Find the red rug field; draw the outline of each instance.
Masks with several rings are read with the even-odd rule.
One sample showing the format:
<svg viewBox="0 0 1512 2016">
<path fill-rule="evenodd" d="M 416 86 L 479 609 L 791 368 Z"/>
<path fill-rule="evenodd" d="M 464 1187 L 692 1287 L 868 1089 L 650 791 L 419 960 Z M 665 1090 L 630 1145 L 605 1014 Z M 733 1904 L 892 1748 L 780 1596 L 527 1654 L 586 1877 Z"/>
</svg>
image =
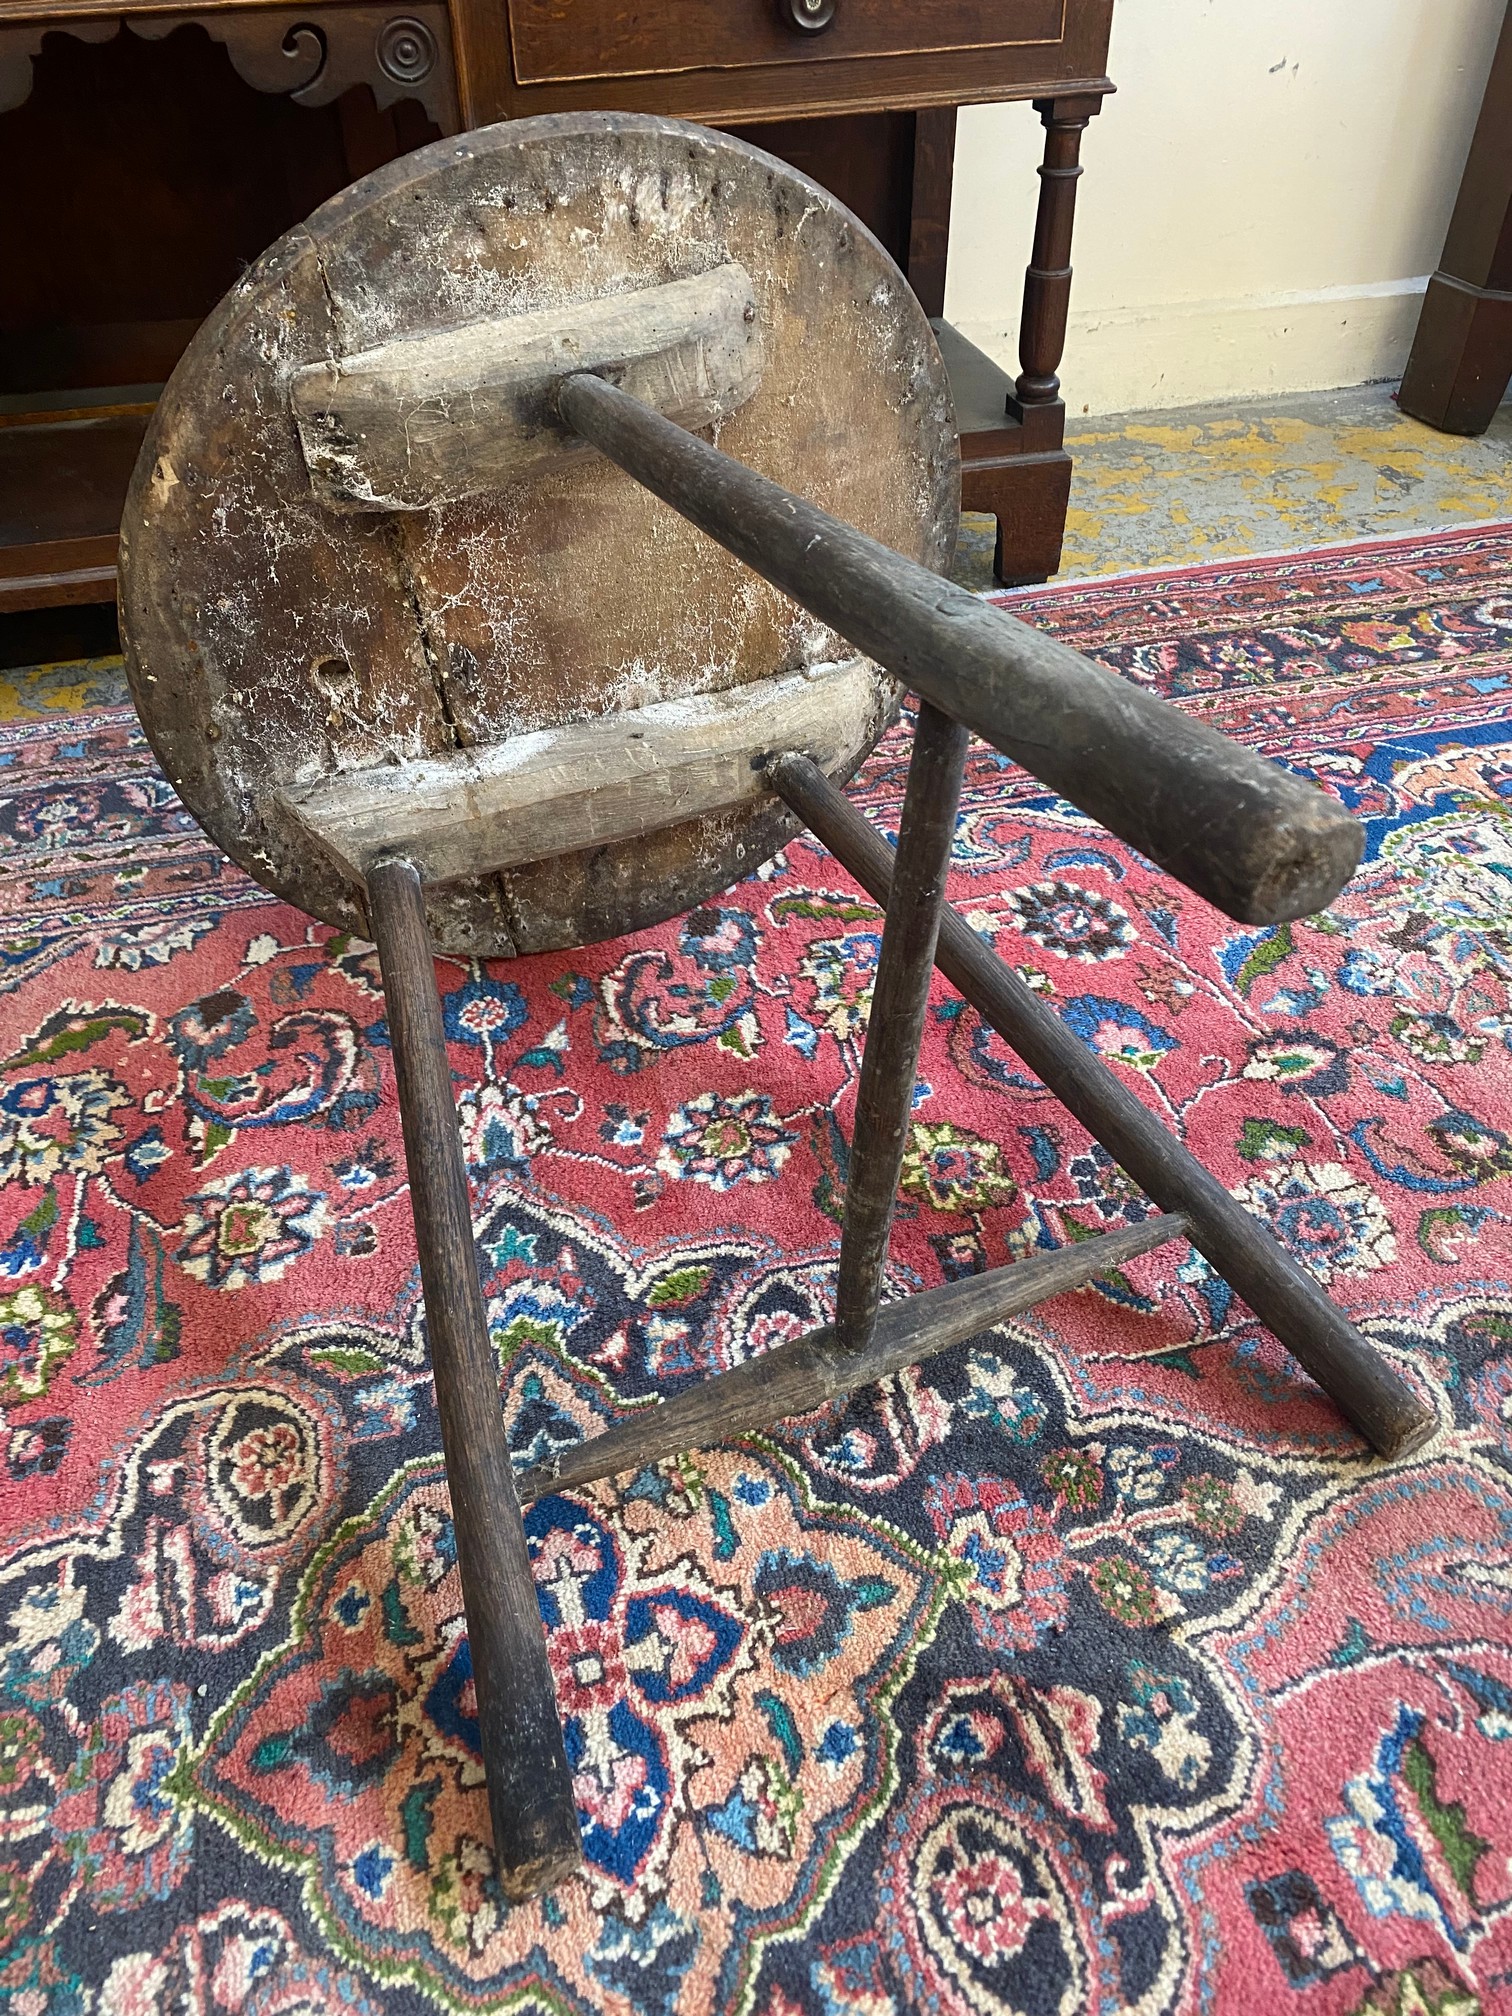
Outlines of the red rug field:
<svg viewBox="0 0 1512 2016">
<path fill-rule="evenodd" d="M 535 1508 L 528 1524 L 585 1831 L 587 1872 L 535 1906 L 507 1909 L 495 1884 L 382 1003 L 371 951 L 270 900 L 221 859 L 180 811 L 123 708 L 0 728 L 0 1178 L 0 2016 L 347 2016 L 442 2009 L 631 2016 L 1098 2016 L 1096 2012 L 1452 2016 L 1512 2010 L 1512 534 L 1480 530 L 1050 590 L 1015 602 L 1040 624 L 1323 782 L 1368 822 L 1368 864 L 1330 915 L 1274 931 L 1236 928 L 984 750 L 974 756 L 957 846 L 954 901 L 1320 1278 L 1435 1406 L 1443 1430 L 1418 1459 L 1381 1466 L 1189 1248 L 1170 1248 L 824 1416 Z M 821 1319 L 831 1294 L 858 1061 L 880 924 L 875 910 L 816 845 L 803 843 L 718 902 L 650 936 L 511 967 L 440 968 L 503 1388 L 520 1465 Z M 899 1291 L 1064 1242 L 1150 1208 L 942 982 L 934 994 L 894 1254 Z M 884 828 L 901 800 L 904 742 L 890 738 L 855 790 Z"/>
</svg>

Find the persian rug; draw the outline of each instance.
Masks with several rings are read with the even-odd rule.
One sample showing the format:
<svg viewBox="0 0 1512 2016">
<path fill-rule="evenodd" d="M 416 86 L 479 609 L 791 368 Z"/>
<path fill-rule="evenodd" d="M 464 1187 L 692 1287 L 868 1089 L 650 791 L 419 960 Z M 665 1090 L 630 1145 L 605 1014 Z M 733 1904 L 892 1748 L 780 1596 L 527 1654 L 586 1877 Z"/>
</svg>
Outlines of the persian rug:
<svg viewBox="0 0 1512 2016">
<path fill-rule="evenodd" d="M 1369 861 L 1329 915 L 1269 931 L 1235 927 L 987 751 L 973 754 L 952 887 L 961 910 L 1313 1271 L 1439 1412 L 1442 1433 L 1417 1459 L 1382 1466 L 1189 1247 L 1172 1247 L 824 1414 L 533 1508 L 528 1528 L 583 1822 L 586 1870 L 539 1903 L 506 1909 L 495 1881 L 383 1010 L 372 950 L 266 898 L 183 815 L 123 707 L 0 728 L 5 905 L 0 1032 L 0 2009 L 14 2016 L 350 2016 L 443 2009 L 619 2016 L 1307 2012 L 1305 2016 L 1464 2016 L 1512 2009 L 1512 727 L 1512 527 L 1066 586 L 1013 600 L 1038 623 L 1324 783 L 1367 823 Z M 829 857 L 802 839 L 745 885 L 659 932 L 517 967 L 443 965 L 446 1017 L 513 1447 L 521 1466 L 826 1317 L 879 916 Z M 898 1292 L 1092 1234 L 1151 1208 L 943 982 L 933 995 L 893 1255 Z M 895 733 L 856 788 L 884 829 L 901 801 L 906 743 Z"/>
</svg>

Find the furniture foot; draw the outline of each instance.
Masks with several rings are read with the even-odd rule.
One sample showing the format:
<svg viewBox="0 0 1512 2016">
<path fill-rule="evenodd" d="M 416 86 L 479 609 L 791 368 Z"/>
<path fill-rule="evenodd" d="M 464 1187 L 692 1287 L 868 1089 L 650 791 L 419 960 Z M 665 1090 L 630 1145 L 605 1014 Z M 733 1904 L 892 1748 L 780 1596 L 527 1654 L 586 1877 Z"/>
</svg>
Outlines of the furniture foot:
<svg viewBox="0 0 1512 2016">
<path fill-rule="evenodd" d="M 1399 399 L 1403 411 L 1443 431 L 1476 436 L 1488 429 L 1512 376 L 1512 144 L 1512 9 L 1508 7 L 1439 265 L 1430 281 Z"/>
<path fill-rule="evenodd" d="M 1512 292 L 1480 287 L 1439 271 L 1430 279 L 1411 356 L 1398 396 L 1401 410 L 1441 431 L 1464 435 L 1481 435 L 1488 429 L 1512 378 Z"/>
<path fill-rule="evenodd" d="M 1073 468 L 1072 457 L 1061 449 L 1045 455 L 1014 455 L 988 460 L 969 460 L 968 444 L 963 440 L 962 509 L 991 515 L 997 523 L 993 568 L 997 584 L 1010 588 L 1048 581 L 1060 567 Z"/>
</svg>

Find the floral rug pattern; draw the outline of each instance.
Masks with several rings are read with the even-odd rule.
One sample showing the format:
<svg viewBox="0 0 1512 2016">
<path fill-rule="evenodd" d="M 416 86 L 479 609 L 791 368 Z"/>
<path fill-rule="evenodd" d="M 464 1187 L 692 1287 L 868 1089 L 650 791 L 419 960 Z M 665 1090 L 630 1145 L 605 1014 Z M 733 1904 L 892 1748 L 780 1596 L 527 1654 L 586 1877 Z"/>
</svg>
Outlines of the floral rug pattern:
<svg viewBox="0 0 1512 2016">
<path fill-rule="evenodd" d="M 1269 931 L 1236 928 L 985 750 L 974 751 L 951 884 L 957 906 L 1290 1246 L 1434 1404 L 1443 1432 L 1417 1459 L 1381 1466 L 1190 1248 L 1173 1246 L 820 1416 L 532 1508 L 527 1523 L 584 1831 L 586 1871 L 540 1903 L 509 1909 L 496 1888 L 380 987 L 371 950 L 271 901 L 213 851 L 158 776 L 127 708 L 0 727 L 0 845 L 7 862 L 0 1004 L 0 2011 L 16 2016 L 344 2016 L 434 2010 L 795 2016 L 1191 2011 L 1463 2016 L 1512 2009 L 1512 734 L 1512 529 L 1479 530 L 1049 590 L 1011 600 L 1038 623 L 1324 782 L 1368 824 L 1368 864 L 1329 916 Z M 717 902 L 648 936 L 512 966 L 439 968 L 502 1385 L 519 1466 L 824 1319 L 832 1290 L 857 1068 L 880 932 L 876 908 L 805 840 Z M 899 1293 L 1142 1217 L 1150 1207 L 942 981 L 933 998 L 893 1253 Z M 906 743 L 894 734 L 854 790 L 884 829 L 900 804 Z"/>
</svg>

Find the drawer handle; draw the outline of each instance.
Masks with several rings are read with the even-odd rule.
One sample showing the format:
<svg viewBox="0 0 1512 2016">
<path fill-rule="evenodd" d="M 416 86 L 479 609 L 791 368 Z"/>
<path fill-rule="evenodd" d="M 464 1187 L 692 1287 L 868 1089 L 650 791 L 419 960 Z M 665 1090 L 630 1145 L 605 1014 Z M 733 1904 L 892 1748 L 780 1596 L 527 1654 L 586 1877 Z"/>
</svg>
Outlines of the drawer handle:
<svg viewBox="0 0 1512 2016">
<path fill-rule="evenodd" d="M 778 11 L 785 25 L 796 33 L 817 34 L 827 30 L 833 23 L 836 11 L 836 0 L 778 0 Z"/>
</svg>

